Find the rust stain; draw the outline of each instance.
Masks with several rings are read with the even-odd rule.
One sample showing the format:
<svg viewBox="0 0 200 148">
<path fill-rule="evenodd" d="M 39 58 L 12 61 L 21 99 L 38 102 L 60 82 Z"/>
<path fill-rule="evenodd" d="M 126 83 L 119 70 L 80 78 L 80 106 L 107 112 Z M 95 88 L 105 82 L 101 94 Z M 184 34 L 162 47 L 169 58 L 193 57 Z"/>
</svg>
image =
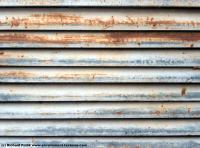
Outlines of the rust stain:
<svg viewBox="0 0 200 148">
<path fill-rule="evenodd" d="M 0 77 L 14 77 L 27 78 L 34 76 L 34 74 L 26 72 L 17 71 L 15 72 L 6 72 L 0 73 Z"/>
<path fill-rule="evenodd" d="M 161 112 L 158 110 L 154 112 L 157 116 L 160 116 Z"/>
<path fill-rule="evenodd" d="M 93 80 L 97 77 L 107 76 L 106 75 L 106 74 L 91 73 L 89 73 L 91 74 L 78 73 L 80 74 L 59 74 L 56 76 L 60 79 L 73 79 L 80 78 L 93 79 Z"/>
<path fill-rule="evenodd" d="M 0 52 L 0 55 L 4 55 L 4 52 Z"/>
<path fill-rule="evenodd" d="M 130 33 L 122 32 L 113 32 L 111 33 L 51 33 L 47 34 L 33 33 L 0 33 L 0 42 L 12 42 L 10 43 L 17 42 L 33 43 L 52 44 L 66 44 L 66 45 L 70 43 L 76 44 L 81 43 L 90 43 L 111 44 L 124 44 L 128 43 L 135 42 L 139 44 L 142 42 L 154 42 L 158 41 L 159 42 L 181 41 L 191 42 L 200 41 L 200 33 L 196 32 L 190 33 L 176 33 L 168 32 L 170 33 L 154 32 L 145 33 L 139 32 L 128 32 Z"/>
<path fill-rule="evenodd" d="M 162 104 L 160 107 L 153 112 L 151 113 L 156 115 L 159 116 L 168 112 L 166 107 Z"/>
<path fill-rule="evenodd" d="M 13 16 L 11 20 L 10 19 L 11 28 L 16 27 L 17 27 L 21 24 L 20 23 L 19 19 L 15 19 Z"/>
<path fill-rule="evenodd" d="M 195 26 L 200 25 L 200 22 L 194 21 L 179 21 L 172 19 L 148 17 L 137 17 L 125 16 L 125 17 L 121 19 L 117 19 L 117 18 L 113 16 L 109 16 L 111 17 L 107 19 L 97 18 L 99 17 L 93 18 L 86 18 L 82 16 L 79 16 L 75 14 L 66 15 L 66 14 L 57 12 L 59 13 L 39 13 L 31 14 L 30 16 L 26 17 L 17 17 L 19 18 L 11 17 L 6 17 L 6 19 L 0 22 L 3 24 L 8 24 L 12 27 L 17 27 L 21 25 L 23 25 L 25 29 L 31 26 L 54 25 L 78 25 L 97 26 L 101 26 L 103 30 L 116 25 L 136 25 L 134 26 L 148 25 L 154 28 L 159 25 L 161 26 L 164 25 L 174 25 L 172 26 L 179 25 L 184 25 L 188 26 L 189 25 Z"/>
<path fill-rule="evenodd" d="M 120 112 L 115 112 L 115 114 L 120 116 L 123 115 L 123 112 L 118 111 Z"/>
<path fill-rule="evenodd" d="M 184 88 L 182 88 L 181 93 L 182 96 L 185 96 L 187 92 L 187 90 L 184 86 Z"/>
</svg>

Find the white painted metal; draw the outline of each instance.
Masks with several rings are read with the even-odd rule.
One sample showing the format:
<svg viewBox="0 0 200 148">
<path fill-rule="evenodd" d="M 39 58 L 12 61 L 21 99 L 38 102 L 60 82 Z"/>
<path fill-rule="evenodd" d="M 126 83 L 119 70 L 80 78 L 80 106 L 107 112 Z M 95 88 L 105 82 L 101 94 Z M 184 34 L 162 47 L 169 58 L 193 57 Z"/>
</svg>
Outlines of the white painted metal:
<svg viewBox="0 0 200 148">
<path fill-rule="evenodd" d="M 5 83 L 10 82 L 16 82 L 14 83 L 22 82 L 20 83 L 34 82 L 41 83 L 56 82 L 65 83 L 63 82 L 76 83 L 98 83 L 96 82 L 103 83 L 200 83 L 200 69 L 184 68 L 128 68 L 23 68 L 19 68 L 1 68 L 0 75 L 0 81 Z"/>
<path fill-rule="evenodd" d="M 192 102 L 194 103 L 175 102 L 177 103 L 142 103 L 134 102 L 132 103 L 128 102 L 108 103 L 110 102 L 104 103 L 99 103 L 101 102 L 95 103 L 88 102 L 82 103 L 84 102 L 78 103 L 57 103 L 24 103 L 0 104 L 0 119 L 70 119 L 79 118 L 83 119 L 98 118 L 116 118 L 120 119 L 125 118 L 200 118 L 200 103 Z"/>
<path fill-rule="evenodd" d="M 141 120 L 135 119 L 137 120 L 49 120 L 4 120 L 0 122 L 0 136 L 196 136 L 200 136 L 200 120 L 145 120 Z"/>
<path fill-rule="evenodd" d="M 34 49 L 35 50 L 28 49 L 20 50 L 0 50 L 0 65 L 3 66 L 83 66 L 81 67 L 88 66 L 137 66 L 135 67 L 142 66 L 150 66 L 159 67 L 163 66 L 168 67 L 196 67 L 200 66 L 200 51 L 196 50 L 179 50 L 173 49 L 163 50 L 153 49 L 155 50 L 147 49 L 149 50 L 125 49 L 121 50 L 113 49 L 112 50 L 106 49 L 78 49 L 60 50 L 52 49 L 54 50 Z"/>
</svg>

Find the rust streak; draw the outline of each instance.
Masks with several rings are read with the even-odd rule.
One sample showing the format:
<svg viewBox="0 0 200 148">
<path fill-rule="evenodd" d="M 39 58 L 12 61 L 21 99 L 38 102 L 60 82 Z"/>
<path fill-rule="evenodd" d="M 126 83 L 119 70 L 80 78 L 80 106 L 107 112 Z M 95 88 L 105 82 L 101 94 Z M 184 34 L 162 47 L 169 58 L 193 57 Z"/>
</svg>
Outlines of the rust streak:
<svg viewBox="0 0 200 148">
<path fill-rule="evenodd" d="M 138 26 L 143 25 L 150 25 L 151 27 L 155 27 L 159 25 L 186 25 L 186 26 L 190 25 L 195 26 L 200 25 L 200 22 L 190 21 L 178 21 L 171 19 L 166 19 L 150 17 L 137 17 L 125 16 L 124 18 L 120 19 L 115 18 L 114 16 L 110 16 L 110 18 L 106 19 L 102 19 L 97 17 L 95 18 L 87 18 L 73 14 L 67 15 L 63 13 L 37 13 L 31 15 L 27 17 L 21 17 L 17 18 L 13 17 L 6 17 L 6 19 L 0 23 L 5 24 L 10 24 L 11 27 L 17 27 L 23 24 L 24 28 L 28 28 L 29 26 L 54 25 L 78 25 L 97 26 L 101 26 L 103 30 L 104 29 L 115 26 L 116 25 L 124 25 L 122 24 L 130 25 L 134 25 Z"/>
<path fill-rule="evenodd" d="M 26 72 L 3 72 L 5 73 L 0 73 L 0 77 L 14 77 L 27 78 L 34 76 L 34 74 Z"/>
<path fill-rule="evenodd" d="M 115 114 L 120 116 L 123 115 L 123 112 L 115 112 Z"/>
<path fill-rule="evenodd" d="M 81 74 L 60 74 L 56 76 L 60 79 L 69 79 L 82 78 L 95 79 L 97 77 L 105 76 L 107 74 L 97 74 L 93 73 L 89 74 L 85 74 L 79 73 Z"/>
<path fill-rule="evenodd" d="M 115 32 L 111 33 L 81 33 L 83 34 L 75 33 L 68 34 L 66 33 L 45 34 L 25 33 L 8 33 L 0 34 L 0 42 L 24 42 L 28 43 L 57 44 L 63 44 L 76 43 L 74 44 L 81 43 L 90 43 L 111 44 L 124 44 L 134 42 L 139 42 L 137 43 L 144 42 L 148 42 L 159 41 L 163 42 L 178 41 L 187 41 L 189 42 L 200 41 L 200 33 L 161 33 L 156 32 L 144 33 L 139 32 L 141 33 L 135 32 L 131 33 L 118 32 L 120 33 Z"/>
</svg>

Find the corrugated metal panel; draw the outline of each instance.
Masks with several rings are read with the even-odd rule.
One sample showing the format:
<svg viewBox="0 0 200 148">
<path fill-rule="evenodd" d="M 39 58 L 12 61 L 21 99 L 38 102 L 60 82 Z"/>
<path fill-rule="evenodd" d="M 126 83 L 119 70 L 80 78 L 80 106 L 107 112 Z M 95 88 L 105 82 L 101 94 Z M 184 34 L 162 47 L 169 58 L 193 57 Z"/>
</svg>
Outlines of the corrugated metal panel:
<svg viewBox="0 0 200 148">
<path fill-rule="evenodd" d="M 0 106 L 0 147 L 22 146 L 27 147 L 49 147 L 124 148 L 178 148 L 196 148 L 200 147 L 200 50 L 200 9 L 200 0 L 117 0 L 75 0 L 50 0 L 44 1 L 34 0 L 0 0 Z"/>
</svg>

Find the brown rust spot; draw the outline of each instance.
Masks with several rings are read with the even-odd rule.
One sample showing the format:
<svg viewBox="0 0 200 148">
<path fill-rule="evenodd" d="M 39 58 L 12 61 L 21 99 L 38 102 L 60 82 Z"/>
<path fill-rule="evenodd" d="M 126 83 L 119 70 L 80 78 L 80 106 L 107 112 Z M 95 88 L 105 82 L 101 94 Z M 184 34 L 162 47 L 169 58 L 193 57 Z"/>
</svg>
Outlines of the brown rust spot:
<svg viewBox="0 0 200 148">
<path fill-rule="evenodd" d="M 119 112 L 115 112 L 115 114 L 120 116 L 123 115 L 123 112 L 117 111 Z"/>
<path fill-rule="evenodd" d="M 156 115 L 159 116 L 168 112 L 166 107 L 162 104 L 160 107 L 153 112 L 151 113 Z"/>
<path fill-rule="evenodd" d="M 16 17 L 12 17 L 11 22 L 10 20 L 11 28 L 14 27 L 18 27 L 20 25 L 20 21 L 17 19 L 14 18 Z"/>
<path fill-rule="evenodd" d="M 158 110 L 153 113 L 156 114 L 158 116 L 160 116 L 161 112 Z"/>
<path fill-rule="evenodd" d="M 182 88 L 181 93 L 182 96 L 185 96 L 187 92 L 187 90 L 184 86 L 184 88 Z"/>
<path fill-rule="evenodd" d="M 4 55 L 4 52 L 0 52 L 0 55 Z"/>
</svg>

